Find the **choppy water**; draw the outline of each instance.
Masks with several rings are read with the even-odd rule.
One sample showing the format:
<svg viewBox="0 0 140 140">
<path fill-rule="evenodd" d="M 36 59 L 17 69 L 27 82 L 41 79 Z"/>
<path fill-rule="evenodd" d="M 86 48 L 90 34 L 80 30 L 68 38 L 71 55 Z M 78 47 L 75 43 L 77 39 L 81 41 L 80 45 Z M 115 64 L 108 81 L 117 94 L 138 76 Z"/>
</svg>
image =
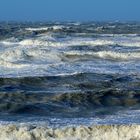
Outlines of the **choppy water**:
<svg viewBox="0 0 140 140">
<path fill-rule="evenodd" d="M 0 23 L 0 104 L 0 120 L 6 122 L 16 121 L 25 122 L 36 122 L 40 121 L 44 123 L 48 122 L 51 124 L 63 125 L 72 124 L 88 124 L 93 123 L 97 124 L 116 123 L 140 123 L 139 119 L 140 115 L 140 50 L 140 23 L 121 23 L 117 22 L 103 23 L 94 22 L 88 23 L 20 23 L 4 23 Z"/>
</svg>

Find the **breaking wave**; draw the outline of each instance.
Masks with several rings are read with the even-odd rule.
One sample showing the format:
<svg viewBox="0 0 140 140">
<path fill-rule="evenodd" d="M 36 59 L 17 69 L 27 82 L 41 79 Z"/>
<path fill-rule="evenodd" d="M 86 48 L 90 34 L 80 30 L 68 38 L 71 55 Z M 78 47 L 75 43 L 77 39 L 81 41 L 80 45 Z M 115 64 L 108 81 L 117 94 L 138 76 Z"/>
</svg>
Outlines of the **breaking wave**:
<svg viewBox="0 0 140 140">
<path fill-rule="evenodd" d="M 40 36 L 36 38 L 26 39 L 19 42 L 14 42 L 14 40 L 9 41 L 3 40 L 5 41 L 1 41 L 1 44 L 9 46 L 10 45 L 15 45 L 30 46 L 34 46 L 32 45 L 39 46 L 44 46 L 61 47 L 76 46 L 81 45 L 98 46 L 103 46 L 112 45 L 116 46 L 116 45 L 124 47 L 140 47 L 140 37 L 134 36 L 127 36 L 129 37 L 122 35 L 112 35 L 108 37 L 108 35 L 103 36 L 104 37 L 94 38 L 87 38 L 71 37 L 64 39 L 58 39 L 54 37 L 51 37 L 53 36 L 48 34 L 46 35 L 47 34 Z M 101 36 L 103 35 L 99 35 Z"/>
<path fill-rule="evenodd" d="M 96 70 L 100 71 L 111 72 L 115 73 L 116 72 L 124 72 L 127 68 L 129 71 L 129 67 L 133 62 L 131 61 L 138 61 L 140 57 L 140 39 L 138 36 L 134 36 L 114 35 L 114 38 L 112 35 L 108 37 L 108 35 L 95 38 L 95 37 L 91 38 L 66 36 L 62 38 L 59 38 L 47 33 L 43 35 L 21 40 L 22 41 L 15 41 L 15 38 L 7 40 L 1 41 L 0 58 L 1 76 L 3 75 L 5 76 L 11 74 L 19 76 L 24 76 L 30 72 L 29 76 L 35 76 L 39 74 L 42 75 L 47 74 L 51 75 L 69 74 L 76 72 L 91 72 L 91 71 L 95 72 Z M 138 71 L 138 67 L 133 67 L 133 71 Z M 106 65 L 103 65 L 105 61 L 106 61 Z M 14 70 L 10 70 L 11 67 Z M 115 67 L 118 69 L 113 69 Z M 22 75 L 20 74 L 22 70 Z M 110 65 L 108 68 L 108 64 Z M 79 65 L 79 67 L 76 66 Z M 111 69 L 112 66 L 112 70 Z"/>
</svg>

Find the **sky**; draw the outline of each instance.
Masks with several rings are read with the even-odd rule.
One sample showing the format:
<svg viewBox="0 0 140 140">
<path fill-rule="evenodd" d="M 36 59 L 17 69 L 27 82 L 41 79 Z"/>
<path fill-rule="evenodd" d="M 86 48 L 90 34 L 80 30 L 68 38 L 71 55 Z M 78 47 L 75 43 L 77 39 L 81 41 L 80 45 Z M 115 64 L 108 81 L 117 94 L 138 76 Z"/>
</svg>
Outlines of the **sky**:
<svg viewBox="0 0 140 140">
<path fill-rule="evenodd" d="M 0 21 L 52 21 L 112 21 L 116 20 L 125 21 L 140 21 L 140 0 L 0 0 Z"/>
</svg>

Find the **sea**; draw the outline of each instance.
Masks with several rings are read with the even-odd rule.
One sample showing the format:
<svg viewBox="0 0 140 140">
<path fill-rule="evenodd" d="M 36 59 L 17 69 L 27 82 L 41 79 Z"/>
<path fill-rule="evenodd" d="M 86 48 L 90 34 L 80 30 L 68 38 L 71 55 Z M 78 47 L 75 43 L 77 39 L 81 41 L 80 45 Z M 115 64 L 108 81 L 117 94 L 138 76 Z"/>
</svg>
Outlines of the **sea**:
<svg viewBox="0 0 140 140">
<path fill-rule="evenodd" d="M 122 22 L 116 21 L 114 22 L 20 22 L 0 22 L 0 124 L 15 124 L 20 123 L 36 125 L 46 125 L 52 127 L 75 126 L 81 125 L 116 124 L 140 124 L 140 42 L 140 22 Z"/>
</svg>

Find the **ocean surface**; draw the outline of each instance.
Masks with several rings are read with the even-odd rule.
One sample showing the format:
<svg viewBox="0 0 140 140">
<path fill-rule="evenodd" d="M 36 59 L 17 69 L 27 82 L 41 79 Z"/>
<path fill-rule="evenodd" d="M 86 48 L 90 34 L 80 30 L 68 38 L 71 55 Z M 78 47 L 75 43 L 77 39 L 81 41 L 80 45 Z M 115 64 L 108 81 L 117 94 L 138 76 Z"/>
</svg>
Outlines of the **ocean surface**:
<svg viewBox="0 0 140 140">
<path fill-rule="evenodd" d="M 39 124 L 57 127 L 71 125 L 109 124 L 140 124 L 140 42 L 140 23 L 136 22 L 126 23 L 128 22 L 119 22 L 88 22 L 84 23 L 76 22 L 60 22 L 35 23 L 27 22 L 22 23 L 10 22 L 1 22 L 0 25 L 0 123 L 3 124 L 20 123 Z"/>
</svg>

